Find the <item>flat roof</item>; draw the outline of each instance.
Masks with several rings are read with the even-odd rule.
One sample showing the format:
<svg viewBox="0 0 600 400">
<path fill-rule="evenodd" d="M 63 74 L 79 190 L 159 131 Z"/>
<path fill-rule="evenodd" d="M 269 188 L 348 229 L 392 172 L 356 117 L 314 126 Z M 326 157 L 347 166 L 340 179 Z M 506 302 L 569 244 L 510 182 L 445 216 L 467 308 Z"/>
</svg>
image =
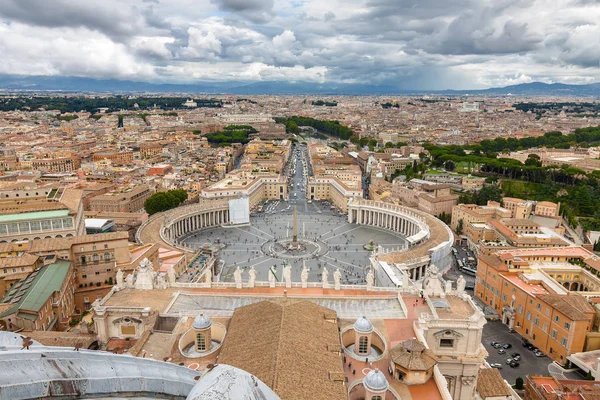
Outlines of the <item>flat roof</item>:
<svg viewBox="0 0 600 400">
<path fill-rule="evenodd" d="M 22 213 L 16 214 L 0 215 L 0 223 L 13 222 L 40 219 L 44 219 L 61 217 L 65 217 L 69 215 L 69 209 L 65 209 L 61 210 L 43 211 Z"/>
</svg>

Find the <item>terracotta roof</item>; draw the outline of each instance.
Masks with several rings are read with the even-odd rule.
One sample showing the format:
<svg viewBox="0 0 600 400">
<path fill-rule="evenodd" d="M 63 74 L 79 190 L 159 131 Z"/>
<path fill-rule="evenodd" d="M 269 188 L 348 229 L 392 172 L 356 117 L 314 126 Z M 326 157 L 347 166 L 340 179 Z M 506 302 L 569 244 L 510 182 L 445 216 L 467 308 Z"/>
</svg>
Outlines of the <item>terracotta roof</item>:
<svg viewBox="0 0 600 400">
<path fill-rule="evenodd" d="M 60 199 L 60 203 L 61 203 L 68 207 L 70 211 L 74 213 L 78 212 L 81 202 L 83 194 L 83 190 L 79 189 L 65 188 L 63 194 Z"/>
<path fill-rule="evenodd" d="M 24 254 L 17 257 L 12 257 L 0 258 L 0 268 L 8 268 L 19 267 L 30 266 L 34 265 L 39 258 L 37 255 L 28 254 Z"/>
<path fill-rule="evenodd" d="M 393 362 L 398 365 L 407 370 L 416 371 L 425 371 L 434 367 L 437 362 L 433 353 L 430 349 L 425 348 L 425 346 L 417 340 L 413 339 L 409 339 L 399 344 L 390 350 L 390 355 Z"/>
<path fill-rule="evenodd" d="M 30 241 L 30 246 L 28 252 L 32 253 L 62 250 L 69 250 L 72 245 L 106 241 L 108 240 L 127 239 L 129 237 L 127 232 L 107 232 L 96 234 L 84 235 L 65 238 L 59 238 L 41 239 Z"/>
<path fill-rule="evenodd" d="M 327 399 L 348 399 L 344 382 L 344 371 L 340 353 L 341 349 L 336 313 L 332 310 L 317 305 L 309 301 L 281 300 L 283 301 L 264 301 L 236 309 L 228 327 L 228 331 L 219 356 L 219 362 L 240 368 L 254 375 L 270 387 L 283 399 Z"/>
<path fill-rule="evenodd" d="M 482 398 L 485 399 L 489 397 L 511 396 L 511 393 L 500 373 L 498 369 L 494 368 L 488 368 L 486 369 L 480 369 L 479 376 L 477 382 L 477 391 Z"/>
<path fill-rule="evenodd" d="M 557 310 L 572 320 L 585 320 L 590 319 L 585 314 L 593 314 L 594 310 L 584 297 L 577 295 L 555 295 L 549 294 L 547 295 L 539 295 L 538 298 Z"/>
<path fill-rule="evenodd" d="M 91 344 L 97 340 L 95 335 L 75 332 L 44 331 L 26 331 L 21 333 L 22 335 L 31 337 L 34 340 L 46 346 L 73 347 L 79 346 L 77 347 L 84 349 L 88 349 Z"/>
</svg>

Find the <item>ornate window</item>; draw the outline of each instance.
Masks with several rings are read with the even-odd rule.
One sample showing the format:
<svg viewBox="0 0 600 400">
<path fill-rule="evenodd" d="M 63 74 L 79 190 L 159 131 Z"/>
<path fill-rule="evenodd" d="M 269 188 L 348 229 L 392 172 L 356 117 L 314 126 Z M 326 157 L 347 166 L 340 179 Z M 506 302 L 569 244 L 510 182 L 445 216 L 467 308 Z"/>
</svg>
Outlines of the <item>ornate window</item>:
<svg viewBox="0 0 600 400">
<path fill-rule="evenodd" d="M 440 339 L 440 347 L 443 347 L 450 348 L 454 347 L 454 339 L 447 339 L 444 338 Z"/>
<path fill-rule="evenodd" d="M 367 336 L 360 336 L 359 341 L 359 354 L 366 354 L 368 351 L 368 340 Z"/>
<path fill-rule="evenodd" d="M 196 341 L 196 346 L 198 351 L 206 351 L 206 339 L 204 335 L 205 334 L 197 334 Z"/>
</svg>

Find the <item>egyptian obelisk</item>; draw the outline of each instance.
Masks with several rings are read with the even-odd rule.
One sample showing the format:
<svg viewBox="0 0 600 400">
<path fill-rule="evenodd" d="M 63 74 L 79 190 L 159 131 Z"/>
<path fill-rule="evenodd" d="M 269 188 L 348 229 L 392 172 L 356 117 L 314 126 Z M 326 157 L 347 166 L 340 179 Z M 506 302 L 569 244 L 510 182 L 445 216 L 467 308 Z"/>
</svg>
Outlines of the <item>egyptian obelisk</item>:
<svg viewBox="0 0 600 400">
<path fill-rule="evenodd" d="M 293 244 L 296 245 L 297 243 L 297 220 L 296 205 L 294 205 L 294 209 L 293 228 Z"/>
</svg>

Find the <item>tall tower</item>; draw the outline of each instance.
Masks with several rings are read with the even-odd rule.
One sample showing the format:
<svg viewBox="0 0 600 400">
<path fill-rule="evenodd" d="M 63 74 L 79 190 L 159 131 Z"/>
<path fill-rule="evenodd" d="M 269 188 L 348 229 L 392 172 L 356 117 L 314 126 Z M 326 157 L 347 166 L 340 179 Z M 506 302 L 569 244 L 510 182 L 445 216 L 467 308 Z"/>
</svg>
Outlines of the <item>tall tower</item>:
<svg viewBox="0 0 600 400">
<path fill-rule="evenodd" d="M 294 209 L 293 228 L 293 244 L 295 245 L 297 242 L 297 216 L 296 205 L 294 205 Z"/>
</svg>

